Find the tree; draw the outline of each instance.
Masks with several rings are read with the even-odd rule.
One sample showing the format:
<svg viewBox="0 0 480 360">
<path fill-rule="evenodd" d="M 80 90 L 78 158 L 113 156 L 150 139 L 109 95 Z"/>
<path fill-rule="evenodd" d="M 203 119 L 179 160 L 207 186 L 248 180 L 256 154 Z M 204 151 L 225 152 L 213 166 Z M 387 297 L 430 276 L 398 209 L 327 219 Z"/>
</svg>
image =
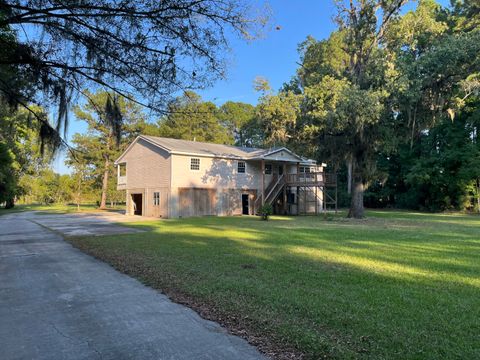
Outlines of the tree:
<svg viewBox="0 0 480 360">
<path fill-rule="evenodd" d="M 472 200 L 476 193 L 476 174 L 466 169 L 476 169 L 476 150 L 472 142 L 476 137 L 476 127 L 472 110 L 477 102 L 480 87 L 479 70 L 480 33 L 467 24 L 478 22 L 479 14 L 471 11 L 473 7 L 465 2 L 456 2 L 452 9 L 443 8 L 433 0 L 421 0 L 415 10 L 393 19 L 385 33 L 383 48 L 388 65 L 386 87 L 390 94 L 387 110 L 393 114 L 389 139 L 389 148 L 378 151 L 374 159 L 386 174 L 383 178 L 376 174 L 369 192 L 368 201 L 373 206 L 396 206 L 430 210 L 459 209 L 473 209 Z M 461 19 L 467 12 L 471 19 Z"/>
<path fill-rule="evenodd" d="M 223 144 L 232 144 L 234 141 L 233 136 L 228 131 L 226 127 L 221 123 L 220 118 L 219 111 L 215 104 L 211 102 L 204 102 L 199 95 L 193 92 L 187 91 L 183 95 L 176 98 L 168 104 L 168 115 L 164 116 L 158 123 L 160 136 L 168 137 L 193 141 L 208 142 Z"/>
<path fill-rule="evenodd" d="M 250 104 L 239 102 L 228 101 L 222 105 L 219 110 L 218 115 L 220 119 L 229 132 L 231 137 L 235 139 L 235 145 L 240 146 L 253 146 L 257 145 L 257 138 L 256 134 L 252 133 L 253 126 L 255 121 L 255 107 Z"/>
<path fill-rule="evenodd" d="M 78 171 L 86 171 L 85 164 L 91 164 L 97 178 L 101 180 L 102 186 L 100 208 L 106 208 L 109 179 L 114 172 L 113 162 L 130 140 L 139 133 L 145 121 L 141 108 L 138 104 L 125 98 L 119 97 L 110 92 L 98 92 L 94 94 L 89 93 L 87 102 L 81 106 L 76 106 L 73 110 L 77 119 L 87 122 L 89 132 L 85 135 L 75 134 L 72 142 L 76 145 L 77 152 L 69 157 L 68 161 Z"/>
<path fill-rule="evenodd" d="M 83 201 L 86 193 L 91 192 L 94 178 L 95 169 L 86 156 L 76 156 L 75 158 L 67 159 L 66 163 L 74 169 L 71 175 L 71 180 L 69 186 L 69 190 L 71 194 L 72 200 L 76 203 L 78 212 L 80 209 L 80 205 Z"/>
<path fill-rule="evenodd" d="M 5 204 L 7 208 L 13 207 L 17 197 L 21 195 L 26 190 L 20 181 L 22 177 L 36 173 L 43 166 L 47 163 L 48 159 L 52 154 L 47 152 L 45 157 L 41 157 L 41 145 L 38 140 L 36 132 L 40 126 L 37 119 L 33 118 L 26 110 L 13 111 L 6 105 L 0 107 L 0 149 L 2 160 L 0 175 L 0 202 Z M 47 116 L 42 110 L 36 107 L 36 111 L 43 116 Z"/>
<path fill-rule="evenodd" d="M 12 75 L 0 77 L 0 93 L 10 104 L 27 108 L 36 115 L 30 104 L 57 104 L 57 123 L 54 128 L 44 119 L 40 117 L 43 128 L 42 137 L 58 139 L 59 131 L 68 124 L 68 103 L 79 94 L 84 94 L 84 88 L 96 89 L 100 88 L 130 99 L 145 99 L 145 104 L 158 111 L 162 111 L 165 100 L 176 91 L 204 87 L 225 74 L 228 43 L 226 33 L 230 31 L 244 38 L 253 38 L 265 22 L 265 18 L 252 16 L 253 12 L 244 1 L 224 0 L 197 1 L 189 0 L 135 1 L 89 0 L 64 2 L 36 0 L 1 0 L 0 5 L 0 37 L 2 52 L 0 56 L 1 72 Z M 25 30 L 28 36 L 22 37 L 15 35 Z"/>
<path fill-rule="evenodd" d="M 14 207 L 14 201 L 16 190 L 16 186 L 14 174 L 12 172 L 15 168 L 13 165 L 14 161 L 14 157 L 10 149 L 4 143 L 0 142 L 0 204 L 4 203 L 6 209 Z"/>
<path fill-rule="evenodd" d="M 301 115 L 297 121 L 297 138 L 309 144 L 317 153 L 317 158 L 328 161 L 336 168 L 347 162 L 353 185 L 349 217 L 363 217 L 363 193 L 370 184 L 386 183 L 385 163 L 399 158 L 395 152 L 406 143 L 412 148 L 424 133 L 446 118 L 451 120 L 462 111 L 466 100 L 477 93 L 480 88 L 480 78 L 477 74 L 479 67 L 480 33 L 465 22 L 459 19 L 466 13 L 473 14 L 471 6 L 457 3 L 452 11 L 444 9 L 432 0 L 421 0 L 415 10 L 402 15 L 398 13 L 407 1 L 397 0 L 381 1 L 370 0 L 366 1 L 337 1 L 338 15 L 337 20 L 338 28 L 328 39 L 319 41 L 309 38 L 300 46 L 301 56 L 301 66 L 297 72 L 297 79 L 289 84 L 293 90 L 296 84 L 303 96 Z M 380 160 L 383 168 L 377 169 Z"/>
<path fill-rule="evenodd" d="M 291 91 L 282 91 L 277 94 L 267 93 L 263 95 L 260 99 L 256 109 L 256 114 L 264 132 L 264 145 L 269 146 L 286 146 L 289 142 L 295 131 L 297 119 L 299 112 L 299 107 L 301 96 L 296 94 Z"/>
</svg>

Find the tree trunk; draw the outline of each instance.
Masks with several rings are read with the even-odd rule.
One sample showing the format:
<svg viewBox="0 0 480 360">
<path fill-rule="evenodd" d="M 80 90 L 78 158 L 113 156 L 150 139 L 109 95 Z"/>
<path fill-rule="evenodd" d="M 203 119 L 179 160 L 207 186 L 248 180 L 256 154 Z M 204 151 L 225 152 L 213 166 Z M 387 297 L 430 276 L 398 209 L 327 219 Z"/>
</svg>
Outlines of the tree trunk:
<svg viewBox="0 0 480 360">
<path fill-rule="evenodd" d="M 480 213 L 480 179 L 477 179 L 477 212 Z"/>
<path fill-rule="evenodd" d="M 109 168 L 109 160 L 108 157 L 105 161 L 105 165 L 103 177 L 102 188 L 102 193 L 101 198 L 100 209 L 106 209 L 107 195 L 108 188 Z"/>
<path fill-rule="evenodd" d="M 351 204 L 348 215 L 349 218 L 353 218 L 360 219 L 364 217 L 364 206 L 363 202 L 364 194 L 364 186 L 362 177 L 355 176 L 354 180 L 353 189 L 351 200 Z"/>
<path fill-rule="evenodd" d="M 347 192 L 350 196 L 351 193 L 352 187 L 352 175 L 353 163 L 352 159 L 348 159 L 347 162 L 348 177 L 347 182 Z"/>
<path fill-rule="evenodd" d="M 14 207 L 15 201 L 13 197 L 8 199 L 7 199 L 5 203 L 5 209 L 10 209 Z"/>
</svg>

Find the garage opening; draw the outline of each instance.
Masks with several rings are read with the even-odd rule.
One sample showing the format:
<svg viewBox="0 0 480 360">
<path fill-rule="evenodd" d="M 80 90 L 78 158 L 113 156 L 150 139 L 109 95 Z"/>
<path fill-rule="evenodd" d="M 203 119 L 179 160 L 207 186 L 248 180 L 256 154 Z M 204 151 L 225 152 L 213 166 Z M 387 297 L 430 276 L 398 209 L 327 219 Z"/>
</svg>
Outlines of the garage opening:
<svg viewBox="0 0 480 360">
<path fill-rule="evenodd" d="M 142 194 L 132 194 L 131 197 L 132 197 L 133 213 L 135 215 L 142 215 Z"/>
<path fill-rule="evenodd" d="M 249 215 L 249 195 L 247 194 L 242 194 L 242 214 L 245 215 Z"/>
</svg>

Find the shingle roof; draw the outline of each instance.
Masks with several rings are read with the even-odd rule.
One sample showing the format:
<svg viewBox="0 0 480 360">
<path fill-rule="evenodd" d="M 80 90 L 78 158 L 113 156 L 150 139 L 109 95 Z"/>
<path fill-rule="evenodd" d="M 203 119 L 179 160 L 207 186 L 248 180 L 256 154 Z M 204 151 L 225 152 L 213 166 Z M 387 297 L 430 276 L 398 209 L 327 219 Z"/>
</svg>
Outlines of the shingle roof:
<svg viewBox="0 0 480 360">
<path fill-rule="evenodd" d="M 257 160 L 261 159 L 265 156 L 275 153 L 281 150 L 285 150 L 300 160 L 301 163 L 315 163 L 314 160 L 302 158 L 285 148 L 274 148 L 266 149 L 247 147 L 239 147 L 231 145 L 227 145 L 201 142 L 159 137 L 140 135 L 125 151 L 117 160 L 116 163 L 128 152 L 130 148 L 138 139 L 142 139 L 168 151 L 169 153 L 215 157 L 249 160 Z"/>
<path fill-rule="evenodd" d="M 270 152 L 274 149 L 265 149 L 246 147 L 240 147 L 228 145 L 200 142 L 168 138 L 149 136 L 140 136 L 143 138 L 149 140 L 170 152 L 183 153 L 192 153 L 202 155 L 224 157 L 229 157 L 248 158 L 261 156 Z"/>
</svg>

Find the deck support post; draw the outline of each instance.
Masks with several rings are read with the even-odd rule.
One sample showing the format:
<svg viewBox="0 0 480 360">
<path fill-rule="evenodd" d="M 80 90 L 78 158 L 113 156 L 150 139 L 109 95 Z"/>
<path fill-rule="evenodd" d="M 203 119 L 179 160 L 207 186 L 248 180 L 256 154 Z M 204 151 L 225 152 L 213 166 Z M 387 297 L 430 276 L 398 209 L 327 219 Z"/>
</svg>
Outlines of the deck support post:
<svg viewBox="0 0 480 360">
<path fill-rule="evenodd" d="M 296 205 L 297 215 L 300 215 L 300 201 L 299 203 L 300 197 L 300 188 L 297 184 L 296 191 Z M 297 177 L 296 181 L 298 182 L 299 180 L 300 168 L 300 164 L 301 163 L 297 162 L 296 171 Z"/>
<path fill-rule="evenodd" d="M 306 184 L 303 188 L 304 192 L 304 214 L 307 215 L 307 188 Z"/>
<path fill-rule="evenodd" d="M 262 195 L 261 193 L 262 199 L 262 207 L 265 203 L 265 161 L 263 158 L 261 161 L 262 183 Z"/>
<path fill-rule="evenodd" d="M 327 211 L 326 194 L 327 196 L 326 190 L 326 186 L 324 186 L 322 190 L 322 195 L 323 199 L 322 203 L 324 213 L 328 212 Z"/>
<path fill-rule="evenodd" d="M 287 174 L 287 168 L 286 163 L 283 163 L 283 174 L 284 178 L 283 191 L 283 214 L 286 215 L 287 211 L 287 180 L 286 182 Z"/>
</svg>

